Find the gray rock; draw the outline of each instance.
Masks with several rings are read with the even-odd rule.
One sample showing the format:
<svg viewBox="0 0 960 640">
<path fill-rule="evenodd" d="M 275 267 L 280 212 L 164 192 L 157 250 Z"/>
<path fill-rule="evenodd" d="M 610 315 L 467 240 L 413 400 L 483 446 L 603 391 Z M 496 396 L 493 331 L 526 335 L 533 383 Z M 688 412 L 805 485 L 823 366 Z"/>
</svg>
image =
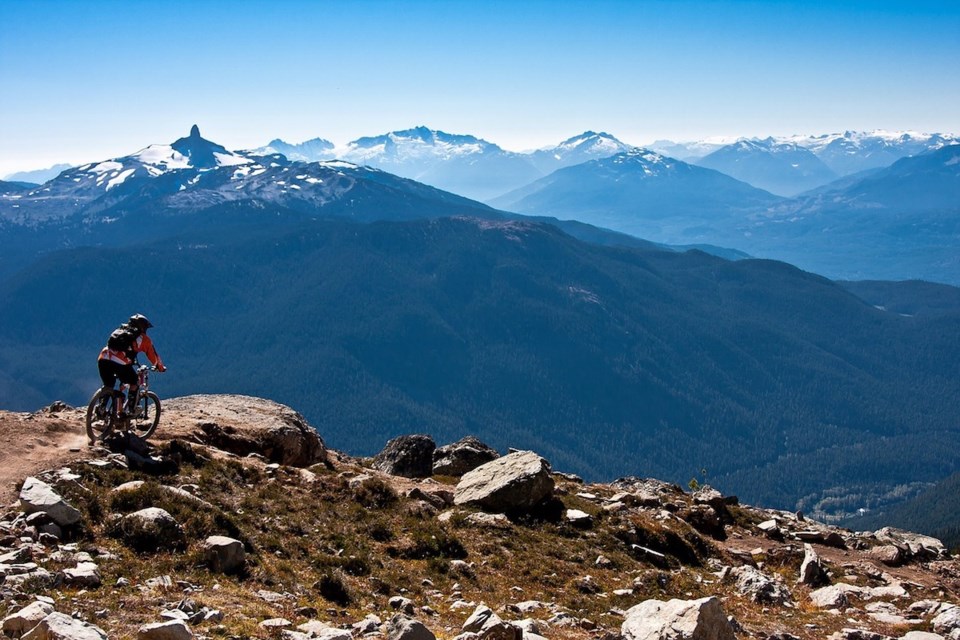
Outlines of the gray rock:
<svg viewBox="0 0 960 640">
<path fill-rule="evenodd" d="M 579 528 L 588 528 L 592 526 L 593 522 L 592 516 L 585 512 L 575 509 L 567 509 L 565 516 L 567 521 L 573 526 Z"/>
<path fill-rule="evenodd" d="M 42 512 L 46 514 L 59 526 L 67 526 L 75 524 L 81 520 L 81 513 L 67 502 L 49 485 L 34 477 L 27 477 L 24 482 L 19 496 L 21 507 L 27 514 Z"/>
<path fill-rule="evenodd" d="M 415 607 L 413 601 L 408 598 L 400 596 L 394 596 L 389 599 L 388 604 L 391 608 L 408 615 L 413 615 Z"/>
<path fill-rule="evenodd" d="M 960 606 L 951 606 L 943 611 L 932 620 L 932 627 L 934 632 L 947 636 L 951 635 L 953 631 L 960 631 Z"/>
<path fill-rule="evenodd" d="M 405 616 L 401 614 L 395 614 L 387 624 L 387 640 L 436 640 L 435 636 L 424 624 L 417 620 Z"/>
<path fill-rule="evenodd" d="M 902 636 L 901 640 L 945 640 L 944 637 L 938 634 L 920 631 L 911 631 Z"/>
<path fill-rule="evenodd" d="M 297 627 L 298 630 L 304 633 L 310 638 L 319 638 L 325 640 L 352 640 L 352 635 L 349 630 L 340 629 L 320 621 L 312 620 Z M 375 627 L 379 628 L 379 621 Z"/>
<path fill-rule="evenodd" d="M 472 526 L 481 528 L 502 529 L 508 529 L 513 526 L 507 516 L 501 513 L 470 513 L 464 520 L 465 524 Z"/>
<path fill-rule="evenodd" d="M 454 502 L 458 505 L 474 505 L 488 511 L 499 512 L 528 509 L 537 505 L 552 495 L 554 487 L 554 481 L 550 474 L 550 464 L 534 452 L 520 451 L 489 462 L 464 475 L 456 488 Z"/>
<path fill-rule="evenodd" d="M 428 435 L 415 434 L 400 436 L 389 441 L 383 450 L 374 457 L 373 468 L 390 475 L 412 478 L 424 478 L 432 475 L 433 463 L 433 457 L 436 446 L 432 438 Z"/>
<path fill-rule="evenodd" d="M 245 567 L 246 562 L 244 546 L 239 540 L 224 536 L 215 535 L 207 538 L 202 545 L 205 561 L 211 571 L 228 574 L 241 572 Z"/>
<path fill-rule="evenodd" d="M 261 621 L 258 625 L 260 628 L 272 631 L 285 628 L 291 626 L 292 622 L 284 618 L 272 618 Z"/>
<path fill-rule="evenodd" d="M 812 603 L 817 607 L 827 609 L 844 608 L 849 605 L 849 596 L 853 595 L 858 597 L 862 597 L 869 594 L 870 589 L 844 583 L 838 583 L 831 586 L 821 588 L 811 592 L 809 597 Z"/>
<path fill-rule="evenodd" d="M 180 524 L 165 510 L 155 507 L 151 507 L 128 514 L 122 518 L 123 541 L 137 550 L 146 551 L 165 549 L 176 549 L 183 548 L 186 544 L 185 534 Z"/>
<path fill-rule="evenodd" d="M 100 628 L 62 613 L 54 612 L 42 619 L 34 628 L 23 635 L 21 640 L 107 640 L 107 634 Z"/>
<path fill-rule="evenodd" d="M 801 565 L 799 574 L 798 583 L 804 584 L 813 587 L 820 587 L 829 584 L 829 578 L 820 558 L 813 549 L 810 544 L 804 544 L 804 559 Z"/>
<path fill-rule="evenodd" d="M 351 627 L 357 636 L 361 636 L 373 633 L 378 633 L 382 624 L 382 620 L 377 616 L 373 614 L 368 614 L 364 619 L 355 623 Z"/>
<path fill-rule="evenodd" d="M 194 636 L 188 625 L 183 620 L 170 620 L 162 622 L 154 623 L 141 626 L 138 630 L 137 640 L 191 640 Z"/>
<path fill-rule="evenodd" d="M 32 629 L 50 614 L 54 612 L 54 606 L 44 602 L 36 601 L 8 616 L 2 621 L 2 629 L 3 633 L 9 636 L 19 637 L 27 631 Z"/>
<path fill-rule="evenodd" d="M 260 454 L 269 462 L 288 466 L 303 467 L 328 460 L 326 448 L 316 429 L 300 414 L 288 407 L 268 400 L 238 395 L 199 395 L 180 397 L 167 401 L 165 408 L 182 413 L 196 415 L 198 429 L 191 435 L 203 443 L 240 456 Z"/>
<path fill-rule="evenodd" d="M 774 604 L 781 605 L 792 601 L 792 596 L 789 590 L 782 582 L 778 576 L 770 576 L 751 566 L 747 565 L 732 569 L 730 575 L 735 579 L 738 592 L 749 597 L 755 602 L 765 604 Z"/>
<path fill-rule="evenodd" d="M 479 604 L 462 626 L 462 631 L 478 633 L 486 626 L 497 624 L 503 620 L 485 604 Z"/>
<path fill-rule="evenodd" d="M 727 618 L 718 599 L 713 597 L 690 601 L 674 599 L 669 601 L 648 600 L 627 610 L 625 619 L 621 627 L 621 633 L 625 640 L 735 640 L 734 631 Z"/>
<path fill-rule="evenodd" d="M 99 568 L 94 562 L 79 562 L 75 568 L 64 570 L 64 582 L 69 585 L 90 588 L 96 588 L 100 586 L 102 581 Z"/>
<path fill-rule="evenodd" d="M 473 436 L 467 436 L 452 444 L 446 445 L 435 450 L 433 458 L 433 471 L 435 475 L 461 476 L 488 462 L 499 458 L 499 453 Z"/>
<path fill-rule="evenodd" d="M 939 539 L 890 527 L 886 527 L 874 532 L 875 537 L 882 543 L 894 545 L 906 551 L 911 559 L 916 558 L 922 560 L 936 559 L 947 555 L 947 550 Z"/>
</svg>

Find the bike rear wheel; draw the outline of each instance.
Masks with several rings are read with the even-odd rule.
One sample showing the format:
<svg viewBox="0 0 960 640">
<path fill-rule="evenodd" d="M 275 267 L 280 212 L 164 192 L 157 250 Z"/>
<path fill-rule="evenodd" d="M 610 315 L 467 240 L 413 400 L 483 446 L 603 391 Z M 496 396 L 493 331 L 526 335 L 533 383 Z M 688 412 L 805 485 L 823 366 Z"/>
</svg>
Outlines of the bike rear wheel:
<svg viewBox="0 0 960 640">
<path fill-rule="evenodd" d="M 130 418 L 130 431 L 142 439 L 147 439 L 152 435 L 158 426 L 161 409 L 160 401 L 157 395 L 152 392 L 147 392 L 139 401 L 133 414 Z"/>
<path fill-rule="evenodd" d="M 89 442 L 91 446 L 111 433 L 114 429 L 115 409 L 115 391 L 108 387 L 103 387 L 94 394 L 87 408 L 85 424 Z"/>
</svg>

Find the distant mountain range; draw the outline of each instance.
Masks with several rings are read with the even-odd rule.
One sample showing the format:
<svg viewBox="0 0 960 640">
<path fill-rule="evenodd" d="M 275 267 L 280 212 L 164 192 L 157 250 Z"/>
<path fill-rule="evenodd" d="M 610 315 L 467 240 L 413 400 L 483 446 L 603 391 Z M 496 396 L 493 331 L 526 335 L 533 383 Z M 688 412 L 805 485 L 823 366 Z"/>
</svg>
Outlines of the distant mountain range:
<svg viewBox="0 0 960 640">
<path fill-rule="evenodd" d="M 841 179 L 808 195 L 788 200 L 777 197 L 720 173 L 664 157 L 651 151 L 638 150 L 562 170 L 492 202 L 493 206 L 523 213 L 572 218 L 666 243 L 705 242 L 738 248 L 751 254 L 781 259 L 813 271 L 840 279 L 920 279 L 959 284 L 960 276 L 960 145 L 947 145 L 914 157 L 903 158 L 889 167 Z"/>
<path fill-rule="evenodd" d="M 4 180 L 8 182 L 19 182 L 31 184 L 41 184 L 55 177 L 64 170 L 71 168 L 71 164 L 56 164 L 49 168 L 36 170 L 16 172 L 5 177 Z"/>
<path fill-rule="evenodd" d="M 11 273 L 42 252 L 82 245 L 121 245 L 183 233 L 186 227 L 198 232 L 212 227 L 227 235 L 236 227 L 261 227 L 266 229 L 299 223 L 308 218 L 345 218 L 356 221 L 401 220 L 464 215 L 498 220 L 513 216 L 468 199 L 378 170 L 341 161 L 295 162 L 280 154 L 257 155 L 252 152 L 234 152 L 203 138 L 195 125 L 189 135 L 168 145 L 152 145 L 128 156 L 68 169 L 41 186 L 4 183 L 0 191 L 0 237 L 6 248 L 0 255 L 0 276 Z M 560 221 L 546 217 L 542 220 L 596 243 L 632 246 L 655 246 L 637 238 L 596 228 L 576 221 Z M 732 257 L 745 255 L 701 245 L 702 249 Z"/>
<path fill-rule="evenodd" d="M 533 215 L 545 215 L 575 219 L 639 236 L 677 243 L 702 241 L 721 230 L 742 220 L 748 212 L 774 205 L 783 199 L 714 170 L 693 165 L 643 149 L 635 148 L 609 157 L 562 169 L 525 187 L 489 202 L 497 208 Z"/>
<path fill-rule="evenodd" d="M 782 259 L 838 279 L 917 278 L 960 284 L 957 245 L 957 175 L 950 135 L 871 136 L 848 134 L 790 142 L 745 140 L 716 151 L 701 161 L 782 192 L 801 190 L 833 174 L 815 154 L 842 144 L 868 150 L 879 145 L 890 153 L 935 147 L 933 151 L 899 160 L 894 166 L 852 174 L 788 200 L 721 173 L 622 143 L 606 133 L 586 132 L 550 149 L 524 155 L 510 152 L 472 136 L 458 136 L 421 128 L 353 141 L 343 153 L 359 161 L 417 174 L 423 180 L 461 192 L 495 192 L 507 184 L 536 176 L 556 165 L 561 168 L 487 202 L 498 208 L 521 214 L 586 222 L 660 243 L 722 246 L 755 255 Z M 332 144 L 319 138 L 293 147 L 275 139 L 268 147 L 249 152 L 230 151 L 194 133 L 170 145 L 154 145 L 130 156 L 70 169 L 37 188 L 4 187 L 0 194 L 0 226 L 17 239 L 0 258 L 0 273 L 9 270 L 31 252 L 89 242 L 88 237 L 107 244 L 127 233 L 131 212 L 150 211 L 158 213 L 136 223 L 155 231 L 172 225 L 172 213 L 253 202 L 277 205 L 293 215 L 347 216 L 353 219 L 405 219 L 465 214 L 499 218 L 509 214 L 494 211 L 478 203 L 393 174 L 339 160 L 306 161 L 289 158 L 338 153 Z M 598 232 L 569 222 L 564 228 L 580 237 Z M 50 223 L 57 227 L 49 234 L 39 228 Z M 620 244 L 624 239 L 606 235 L 604 240 Z"/>
<path fill-rule="evenodd" d="M 323 161 L 337 159 L 377 168 L 481 201 L 497 196 L 537 179 L 559 168 L 606 156 L 631 148 L 607 133 L 587 132 L 564 141 L 557 146 L 528 153 L 509 152 L 494 144 L 470 135 L 457 135 L 422 127 L 412 129 L 392 132 L 379 136 L 358 138 L 339 149 L 326 140 L 316 139 L 295 146 L 278 140 L 251 152 L 255 154 L 282 153 L 292 160 Z"/>
<path fill-rule="evenodd" d="M 716 170 L 754 186 L 782 196 L 793 196 L 836 180 L 839 176 L 812 152 L 796 144 L 779 142 L 772 138 L 764 140 L 745 140 L 723 147 L 696 161 L 697 165 Z"/>
</svg>

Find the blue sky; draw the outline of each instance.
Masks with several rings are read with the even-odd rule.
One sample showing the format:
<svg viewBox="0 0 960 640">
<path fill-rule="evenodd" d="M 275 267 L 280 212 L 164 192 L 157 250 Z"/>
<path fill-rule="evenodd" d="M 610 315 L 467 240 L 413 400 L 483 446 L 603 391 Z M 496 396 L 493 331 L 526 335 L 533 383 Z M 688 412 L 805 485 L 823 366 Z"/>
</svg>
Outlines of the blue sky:
<svg viewBox="0 0 960 640">
<path fill-rule="evenodd" d="M 659 138 L 696 139 L 712 136 L 814 134 L 845 130 L 906 129 L 960 133 L 960 2 L 635 1 L 551 2 L 318 1 L 146 2 L 0 0 L 0 175 L 65 162 L 76 163 L 124 155 L 152 143 L 171 142 L 198 123 L 205 137 L 235 149 L 259 146 L 278 136 L 292 143 L 319 136 L 337 143 L 419 125 L 479 136 L 512 150 L 550 145 L 588 129 L 607 131 L 629 143 L 644 144 Z"/>
</svg>

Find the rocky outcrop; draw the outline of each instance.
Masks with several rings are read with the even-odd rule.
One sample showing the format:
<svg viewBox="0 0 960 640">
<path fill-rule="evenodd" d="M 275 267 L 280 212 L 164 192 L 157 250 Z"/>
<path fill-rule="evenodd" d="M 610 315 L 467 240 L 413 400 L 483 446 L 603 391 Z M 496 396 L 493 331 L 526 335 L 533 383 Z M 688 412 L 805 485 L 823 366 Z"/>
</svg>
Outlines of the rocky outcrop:
<svg viewBox="0 0 960 640">
<path fill-rule="evenodd" d="M 107 640 L 107 634 L 100 628 L 62 613 L 54 612 L 45 617 L 32 629 L 22 636 L 22 640 Z"/>
<path fill-rule="evenodd" d="M 54 611 L 53 605 L 39 601 L 35 601 L 3 619 L 2 626 L 3 633 L 8 636 L 18 637 L 37 626 L 40 622 Z"/>
<path fill-rule="evenodd" d="M 192 421 L 195 427 L 191 436 L 203 443 L 243 457 L 255 453 L 263 456 L 270 462 L 285 465 L 302 467 L 325 461 L 327 454 L 326 448 L 318 433 L 301 414 L 284 405 L 263 399 L 236 395 L 205 395 L 180 397 L 165 401 L 164 410 L 166 414 L 176 414 L 179 421 Z"/>
<path fill-rule="evenodd" d="M 473 436 L 467 436 L 456 442 L 436 449 L 433 458 L 433 475 L 461 476 L 486 463 L 499 458 L 499 453 Z"/>
<path fill-rule="evenodd" d="M 150 507 L 129 514 L 123 517 L 120 523 L 121 534 L 124 542 L 133 548 L 140 551 L 151 551 L 183 548 L 186 543 L 185 535 L 182 527 L 167 511 L 156 507 Z"/>
<path fill-rule="evenodd" d="M 520 451 L 487 463 L 464 475 L 456 488 L 454 502 L 458 505 L 474 505 L 491 512 L 504 512 L 532 508 L 552 495 L 555 483 L 550 474 L 550 464 L 534 452 Z"/>
<path fill-rule="evenodd" d="M 39 512 L 45 513 L 59 526 L 69 526 L 79 522 L 81 515 L 79 511 L 68 503 L 48 484 L 34 477 L 27 477 L 24 482 L 20 492 L 20 505 L 24 512 L 28 514 Z"/>
<path fill-rule="evenodd" d="M 202 546 L 205 561 L 211 571 L 228 574 L 241 572 L 246 567 L 245 550 L 242 542 L 238 540 L 224 536 L 210 536 L 204 542 Z"/>
<path fill-rule="evenodd" d="M 435 635 L 421 622 L 417 620 L 406 616 L 402 614 L 397 614 L 387 623 L 387 640 L 436 640 Z"/>
<path fill-rule="evenodd" d="M 428 477 L 432 474 L 434 453 L 436 446 L 432 438 L 427 435 L 414 434 L 400 436 L 389 441 L 383 450 L 374 458 L 373 467 L 382 472 L 391 475 L 412 478 L 423 478 Z"/>
<path fill-rule="evenodd" d="M 734 630 L 728 621 L 719 600 L 713 597 L 696 600 L 648 600 L 627 610 L 620 634 L 627 640 L 735 640 Z"/>
<path fill-rule="evenodd" d="M 167 621 L 145 625 L 139 628 L 137 636 L 137 640 L 190 640 L 195 637 L 188 625 L 182 620 L 169 620 Z"/>
<path fill-rule="evenodd" d="M 812 545 L 808 544 L 804 544 L 804 557 L 799 572 L 798 582 L 813 587 L 820 587 L 829 584 L 829 577 L 818 554 L 813 549 Z"/>
</svg>

